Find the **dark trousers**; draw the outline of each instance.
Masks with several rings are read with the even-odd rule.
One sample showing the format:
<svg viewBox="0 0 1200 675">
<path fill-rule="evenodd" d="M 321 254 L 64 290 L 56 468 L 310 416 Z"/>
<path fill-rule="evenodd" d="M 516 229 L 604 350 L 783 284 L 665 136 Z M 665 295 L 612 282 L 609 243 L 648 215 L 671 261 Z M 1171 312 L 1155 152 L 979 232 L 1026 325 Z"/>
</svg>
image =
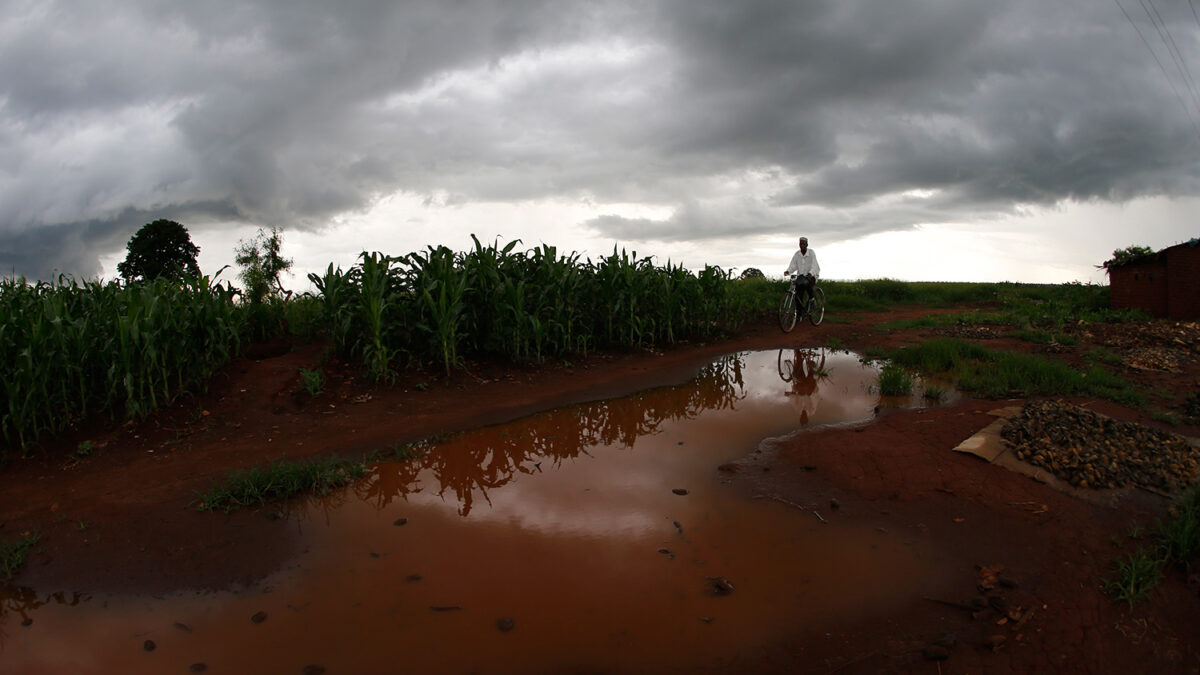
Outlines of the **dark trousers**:
<svg viewBox="0 0 1200 675">
<path fill-rule="evenodd" d="M 800 275 L 795 280 L 796 293 L 798 297 L 798 306 L 802 308 L 806 306 L 808 298 L 815 297 L 812 290 L 816 281 L 805 275 Z"/>
</svg>

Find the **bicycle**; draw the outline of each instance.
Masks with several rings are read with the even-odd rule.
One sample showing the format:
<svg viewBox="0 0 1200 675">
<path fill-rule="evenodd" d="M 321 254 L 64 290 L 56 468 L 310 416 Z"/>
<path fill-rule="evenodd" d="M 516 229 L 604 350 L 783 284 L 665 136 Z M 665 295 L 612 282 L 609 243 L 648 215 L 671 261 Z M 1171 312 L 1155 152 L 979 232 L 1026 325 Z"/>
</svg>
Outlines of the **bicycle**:
<svg viewBox="0 0 1200 675">
<path fill-rule="evenodd" d="M 803 320 L 806 316 L 813 326 L 817 326 L 823 321 L 825 309 L 825 297 L 822 289 L 814 285 L 811 296 L 802 311 L 798 313 L 796 299 L 796 287 L 794 283 L 789 281 L 788 287 L 781 298 L 779 310 L 779 323 L 782 331 L 786 333 L 792 331 L 798 319 Z"/>
</svg>

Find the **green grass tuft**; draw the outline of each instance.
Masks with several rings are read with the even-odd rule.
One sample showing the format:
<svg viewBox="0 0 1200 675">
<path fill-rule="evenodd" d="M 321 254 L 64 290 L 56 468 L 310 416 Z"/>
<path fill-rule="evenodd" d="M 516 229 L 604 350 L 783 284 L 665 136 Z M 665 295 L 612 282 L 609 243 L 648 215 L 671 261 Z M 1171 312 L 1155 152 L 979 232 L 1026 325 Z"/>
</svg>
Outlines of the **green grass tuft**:
<svg viewBox="0 0 1200 675">
<path fill-rule="evenodd" d="M 1191 568 L 1193 561 L 1200 557 L 1200 486 L 1194 488 L 1177 506 L 1175 515 L 1167 521 L 1159 523 L 1157 538 L 1168 559 L 1186 568 Z"/>
<path fill-rule="evenodd" d="M 312 370 L 301 368 L 300 373 L 305 391 L 314 398 L 320 395 L 323 391 L 325 380 L 324 372 L 319 368 Z"/>
<path fill-rule="evenodd" d="M 915 383 L 915 378 L 909 371 L 902 367 L 892 363 L 887 363 L 881 370 L 878 381 L 881 394 L 887 396 L 904 396 L 910 393 Z"/>
<path fill-rule="evenodd" d="M 1113 561 L 1115 569 L 1114 577 L 1104 581 L 1105 591 L 1117 601 L 1124 601 L 1131 607 L 1157 585 L 1162 575 L 1162 560 L 1156 558 L 1145 548 L 1140 548 L 1122 560 L 1118 559 Z"/>
<path fill-rule="evenodd" d="M 12 579 L 23 565 L 30 548 L 40 540 L 40 535 L 36 532 L 32 532 L 14 542 L 0 541 L 0 578 L 6 581 Z"/>
<path fill-rule="evenodd" d="M 231 473 L 222 484 L 214 484 L 208 492 L 200 494 L 196 505 L 198 509 L 208 511 L 222 510 L 226 511 L 285 499 L 300 494 L 326 495 L 336 489 L 346 485 L 366 473 L 366 464 L 334 456 L 303 461 L 280 461 L 264 467 L 257 467 Z"/>
</svg>

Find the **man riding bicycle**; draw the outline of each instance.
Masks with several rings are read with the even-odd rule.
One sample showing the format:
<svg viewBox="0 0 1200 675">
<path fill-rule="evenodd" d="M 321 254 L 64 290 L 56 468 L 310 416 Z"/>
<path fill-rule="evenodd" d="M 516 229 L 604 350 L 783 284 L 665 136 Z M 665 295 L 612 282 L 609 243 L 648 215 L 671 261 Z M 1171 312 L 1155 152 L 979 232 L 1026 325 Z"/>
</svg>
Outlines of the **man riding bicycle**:
<svg viewBox="0 0 1200 675">
<path fill-rule="evenodd" d="M 786 276 L 797 275 L 794 281 L 797 294 L 800 299 L 800 307 L 806 307 L 808 300 L 814 297 L 813 291 L 820 271 L 819 265 L 814 251 L 808 247 L 808 241 L 806 237 L 799 237 L 799 250 L 795 252 L 785 273 Z"/>
</svg>

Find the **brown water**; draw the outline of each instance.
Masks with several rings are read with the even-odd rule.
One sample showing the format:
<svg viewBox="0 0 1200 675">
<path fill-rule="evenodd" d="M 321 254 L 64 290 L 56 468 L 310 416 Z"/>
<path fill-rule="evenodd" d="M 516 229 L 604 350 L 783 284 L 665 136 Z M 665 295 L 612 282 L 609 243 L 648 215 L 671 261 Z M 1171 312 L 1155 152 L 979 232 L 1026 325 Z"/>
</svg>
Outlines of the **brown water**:
<svg viewBox="0 0 1200 675">
<path fill-rule="evenodd" d="M 790 636 L 820 634 L 827 626 L 889 612 L 940 572 L 929 546 L 831 517 L 824 524 L 808 510 L 747 494 L 715 468 L 751 453 L 764 438 L 793 432 L 804 425 L 852 423 L 869 419 L 880 399 L 871 390 L 878 372 L 848 353 L 788 351 L 737 354 L 713 364 L 687 385 L 548 413 L 460 435 L 428 447 L 418 459 L 379 465 L 370 477 L 332 498 L 293 504 L 285 522 L 304 552 L 256 588 L 234 592 L 148 596 L 81 597 L 20 588 L 4 597 L 0 629 L 0 673 L 186 673 L 191 664 L 204 663 L 208 672 L 300 673 L 319 664 L 327 673 L 538 672 L 647 671 L 731 668 L 779 656 L 777 645 Z M 719 592 L 717 577 L 732 585 L 732 593 Z M 146 639 L 157 645 L 151 654 L 142 649 Z"/>
</svg>

